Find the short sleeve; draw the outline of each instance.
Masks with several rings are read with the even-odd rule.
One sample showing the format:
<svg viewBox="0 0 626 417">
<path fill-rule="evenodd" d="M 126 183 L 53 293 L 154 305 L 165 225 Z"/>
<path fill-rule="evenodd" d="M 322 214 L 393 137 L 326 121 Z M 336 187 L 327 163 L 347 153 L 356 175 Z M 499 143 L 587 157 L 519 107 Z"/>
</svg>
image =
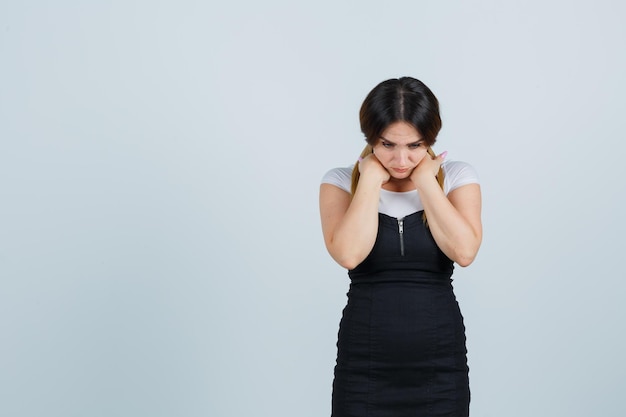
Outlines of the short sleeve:
<svg viewBox="0 0 626 417">
<path fill-rule="evenodd" d="M 323 177 L 321 183 L 326 183 L 334 185 L 340 188 L 349 193 L 351 192 L 351 178 L 352 174 L 353 166 L 349 166 L 351 167 L 336 168 L 329 170 Z"/>
<path fill-rule="evenodd" d="M 445 176 L 444 179 L 444 190 L 446 195 L 455 189 L 468 184 L 479 183 L 478 175 L 475 169 L 468 163 L 460 161 L 448 161 L 443 164 L 443 168 Z"/>
</svg>

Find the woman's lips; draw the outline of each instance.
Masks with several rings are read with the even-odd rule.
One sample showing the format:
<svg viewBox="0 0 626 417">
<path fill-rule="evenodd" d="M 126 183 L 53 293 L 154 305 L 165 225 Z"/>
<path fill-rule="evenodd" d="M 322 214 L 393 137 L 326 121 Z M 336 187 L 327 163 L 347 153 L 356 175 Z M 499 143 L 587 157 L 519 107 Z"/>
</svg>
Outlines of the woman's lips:
<svg viewBox="0 0 626 417">
<path fill-rule="evenodd" d="M 409 170 L 409 168 L 392 168 L 393 171 L 401 174 L 404 173 L 408 172 Z"/>
</svg>

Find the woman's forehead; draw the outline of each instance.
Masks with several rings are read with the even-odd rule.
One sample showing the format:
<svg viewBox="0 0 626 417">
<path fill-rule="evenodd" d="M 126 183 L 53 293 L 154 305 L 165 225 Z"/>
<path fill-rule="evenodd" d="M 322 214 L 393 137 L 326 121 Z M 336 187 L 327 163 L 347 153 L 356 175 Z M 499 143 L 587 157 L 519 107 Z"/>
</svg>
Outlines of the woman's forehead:
<svg viewBox="0 0 626 417">
<path fill-rule="evenodd" d="M 386 140 L 397 142 L 397 141 L 411 143 L 419 141 L 423 139 L 422 135 L 411 125 L 405 122 L 395 122 L 390 125 L 382 132 L 381 137 Z"/>
</svg>

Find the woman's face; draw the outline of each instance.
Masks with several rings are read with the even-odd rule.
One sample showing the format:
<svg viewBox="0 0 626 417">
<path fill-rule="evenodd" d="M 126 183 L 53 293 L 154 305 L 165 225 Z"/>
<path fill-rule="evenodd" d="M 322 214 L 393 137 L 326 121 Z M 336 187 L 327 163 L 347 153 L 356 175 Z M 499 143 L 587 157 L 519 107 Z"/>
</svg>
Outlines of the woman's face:
<svg viewBox="0 0 626 417">
<path fill-rule="evenodd" d="M 376 157 L 394 179 L 404 179 L 408 178 L 413 170 L 425 156 L 427 153 L 427 145 L 417 130 L 411 125 L 405 122 L 394 122 L 384 130 L 373 149 Z"/>
</svg>

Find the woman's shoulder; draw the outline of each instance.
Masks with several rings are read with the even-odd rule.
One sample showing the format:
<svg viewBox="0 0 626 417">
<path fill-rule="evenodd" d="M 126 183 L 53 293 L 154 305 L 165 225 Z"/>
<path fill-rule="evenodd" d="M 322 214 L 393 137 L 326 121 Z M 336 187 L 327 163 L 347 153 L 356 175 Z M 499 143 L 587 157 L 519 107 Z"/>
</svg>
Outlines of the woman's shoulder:
<svg viewBox="0 0 626 417">
<path fill-rule="evenodd" d="M 446 160 L 442 166 L 446 174 L 455 175 L 462 173 L 471 171 L 475 173 L 476 171 L 472 165 L 464 161 L 450 160 Z"/>
<path fill-rule="evenodd" d="M 351 188 L 351 181 L 352 171 L 354 166 L 347 167 L 342 167 L 334 168 L 326 172 L 326 173 L 322 178 L 321 182 L 334 185 L 340 188 L 349 193 Z"/>
<path fill-rule="evenodd" d="M 479 178 L 477 172 L 473 166 L 466 162 L 450 160 L 443 163 L 442 168 L 445 174 L 444 181 L 444 190 L 446 194 L 457 188 L 461 187 L 461 186 L 474 183 L 479 184 Z"/>
</svg>

